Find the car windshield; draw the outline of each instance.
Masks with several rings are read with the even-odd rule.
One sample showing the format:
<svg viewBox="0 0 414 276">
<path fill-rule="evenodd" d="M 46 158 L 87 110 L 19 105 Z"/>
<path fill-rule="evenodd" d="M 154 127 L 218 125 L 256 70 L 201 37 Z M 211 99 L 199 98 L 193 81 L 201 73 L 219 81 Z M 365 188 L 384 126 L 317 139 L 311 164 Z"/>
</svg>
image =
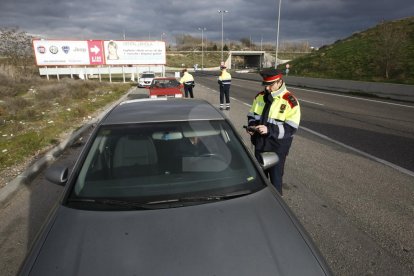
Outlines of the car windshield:
<svg viewBox="0 0 414 276">
<path fill-rule="evenodd" d="M 149 202 L 203 196 L 215 196 L 260 190 L 265 185 L 260 178 L 257 170 L 240 141 L 228 124 L 224 121 L 193 121 L 189 122 L 177 122 L 142 124 L 115 126 L 101 126 L 78 173 L 77 178 L 69 199 L 73 201 L 88 198 L 98 199 L 103 198 L 130 200 L 136 202 Z"/>
<path fill-rule="evenodd" d="M 179 87 L 180 85 L 180 83 L 175 79 L 154 79 L 151 85 L 152 88 L 170 88 Z"/>
<path fill-rule="evenodd" d="M 143 74 L 142 74 L 141 78 L 153 78 L 156 76 L 154 74 L 150 73 L 145 73 Z"/>
</svg>

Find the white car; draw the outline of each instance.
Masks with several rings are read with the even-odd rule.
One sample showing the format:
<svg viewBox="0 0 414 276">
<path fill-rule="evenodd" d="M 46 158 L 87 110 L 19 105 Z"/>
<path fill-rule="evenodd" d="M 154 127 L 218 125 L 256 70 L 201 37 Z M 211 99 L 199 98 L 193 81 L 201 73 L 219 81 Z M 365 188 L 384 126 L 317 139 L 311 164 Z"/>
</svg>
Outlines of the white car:
<svg viewBox="0 0 414 276">
<path fill-rule="evenodd" d="M 152 82 L 155 77 L 155 73 L 153 72 L 143 72 L 140 77 L 138 81 L 138 87 L 148 87 L 150 86 Z"/>
</svg>

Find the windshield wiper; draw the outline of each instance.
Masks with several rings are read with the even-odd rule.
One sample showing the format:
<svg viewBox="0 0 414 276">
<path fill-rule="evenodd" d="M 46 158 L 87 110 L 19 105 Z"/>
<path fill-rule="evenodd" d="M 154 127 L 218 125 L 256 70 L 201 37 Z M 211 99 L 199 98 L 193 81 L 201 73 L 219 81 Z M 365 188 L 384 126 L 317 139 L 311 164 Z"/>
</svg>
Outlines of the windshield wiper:
<svg viewBox="0 0 414 276">
<path fill-rule="evenodd" d="M 113 206 L 123 207 L 135 210 L 144 210 L 158 208 L 162 205 L 164 205 L 164 208 L 169 208 L 173 206 L 182 206 L 184 205 L 179 203 L 204 203 L 216 201 L 226 200 L 243 196 L 253 193 L 251 190 L 243 190 L 235 192 L 225 194 L 213 195 L 197 196 L 176 198 L 150 201 L 146 202 L 138 202 L 127 200 L 122 200 L 103 198 L 70 198 L 66 201 L 69 203 L 78 203 L 99 204 Z"/>
<path fill-rule="evenodd" d="M 242 190 L 244 191 L 239 191 L 231 193 L 225 194 L 215 195 L 195 196 L 189 197 L 185 197 L 170 199 L 146 202 L 146 205 L 169 204 L 180 203 L 188 202 L 187 203 L 193 202 L 191 203 L 202 203 L 216 201 L 226 200 L 235 198 L 247 195 L 252 193 L 252 191 L 248 190 Z"/>
<path fill-rule="evenodd" d="M 76 202 L 85 203 L 98 204 L 114 206 L 122 207 L 126 207 L 132 209 L 139 210 L 152 209 L 147 206 L 147 204 L 144 204 L 131 201 L 124 200 L 106 199 L 83 198 L 82 198 L 72 198 L 67 200 L 69 203 Z"/>
</svg>

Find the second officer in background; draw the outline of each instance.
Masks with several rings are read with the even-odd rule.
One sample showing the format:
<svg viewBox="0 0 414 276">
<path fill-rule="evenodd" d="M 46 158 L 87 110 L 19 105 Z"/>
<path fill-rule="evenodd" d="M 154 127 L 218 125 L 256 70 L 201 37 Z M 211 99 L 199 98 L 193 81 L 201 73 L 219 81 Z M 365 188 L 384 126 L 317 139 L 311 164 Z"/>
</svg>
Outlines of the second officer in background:
<svg viewBox="0 0 414 276">
<path fill-rule="evenodd" d="M 189 73 L 188 73 L 187 69 L 183 69 L 182 72 L 183 75 L 180 80 L 180 83 L 184 85 L 185 98 L 188 98 L 189 95 L 192 98 L 194 98 L 193 93 L 193 88 L 195 85 L 194 79 L 192 75 Z"/>
<path fill-rule="evenodd" d="M 231 77 L 230 73 L 226 71 L 226 66 L 222 65 L 220 66 L 221 72 L 221 73 L 218 79 L 218 81 L 220 88 L 220 107 L 219 105 L 220 111 L 224 109 L 229 110 L 230 108 L 230 95 Z M 224 98 L 225 100 L 226 103 L 224 103 Z"/>
</svg>

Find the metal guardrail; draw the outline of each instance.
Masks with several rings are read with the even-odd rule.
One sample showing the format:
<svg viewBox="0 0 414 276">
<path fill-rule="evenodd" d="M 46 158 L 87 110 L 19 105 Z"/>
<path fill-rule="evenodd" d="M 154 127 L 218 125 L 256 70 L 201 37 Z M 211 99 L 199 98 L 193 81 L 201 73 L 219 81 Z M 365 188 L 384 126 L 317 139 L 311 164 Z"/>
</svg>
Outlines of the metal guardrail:
<svg viewBox="0 0 414 276">
<path fill-rule="evenodd" d="M 414 102 L 414 85 L 394 84 L 390 83 L 370 82 L 347 80 L 327 79 L 290 76 L 284 76 L 285 80 L 288 86 L 293 86 L 326 90 L 354 94 L 364 94 L 367 96 L 382 98 L 408 102 Z M 233 78 L 249 80 L 261 81 L 261 76 L 256 73 L 244 73 L 230 72 Z M 219 75 L 219 71 L 205 71 L 201 72 L 197 72 L 196 74 L 212 75 Z"/>
</svg>

